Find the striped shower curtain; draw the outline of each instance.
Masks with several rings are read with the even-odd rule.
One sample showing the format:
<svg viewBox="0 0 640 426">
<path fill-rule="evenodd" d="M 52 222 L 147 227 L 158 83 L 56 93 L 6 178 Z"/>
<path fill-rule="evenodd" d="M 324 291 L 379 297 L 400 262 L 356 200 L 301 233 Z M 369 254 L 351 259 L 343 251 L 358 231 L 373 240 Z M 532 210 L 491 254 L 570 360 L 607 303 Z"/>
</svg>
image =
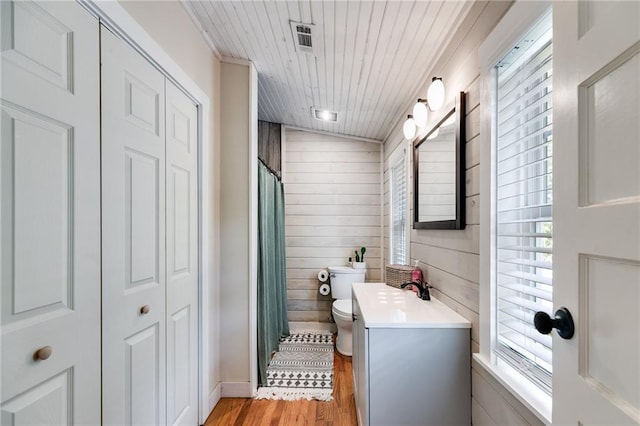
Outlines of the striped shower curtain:
<svg viewBox="0 0 640 426">
<path fill-rule="evenodd" d="M 287 312 L 286 274 L 284 211 L 284 192 L 283 185 L 279 179 L 259 160 L 258 185 L 258 328 L 257 332 L 258 342 L 258 366 L 260 385 L 266 385 L 266 371 L 272 352 L 277 351 L 280 337 L 289 335 Z"/>
</svg>

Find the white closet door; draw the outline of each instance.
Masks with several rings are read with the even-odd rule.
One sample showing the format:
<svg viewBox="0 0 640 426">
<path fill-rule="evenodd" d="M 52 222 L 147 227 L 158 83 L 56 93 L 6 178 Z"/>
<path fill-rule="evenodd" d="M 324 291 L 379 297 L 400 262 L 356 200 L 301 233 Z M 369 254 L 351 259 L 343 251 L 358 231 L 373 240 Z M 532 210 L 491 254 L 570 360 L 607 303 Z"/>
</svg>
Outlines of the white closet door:
<svg viewBox="0 0 640 426">
<path fill-rule="evenodd" d="M 103 424 L 121 425 L 164 424 L 166 420 L 165 399 L 166 369 L 165 320 L 165 147 L 164 76 L 129 46 L 102 27 L 102 177 L 103 285 L 102 289 L 103 331 Z"/>
<path fill-rule="evenodd" d="M 1 283 L 1 425 L 45 425 L 100 424 L 100 226 L 99 53 L 98 22 L 75 2 L 15 2 L 1 1 L 0 5 L 1 21 L 1 147 L 0 151 Z M 38 360 L 33 354 L 45 347 Z"/>
<path fill-rule="evenodd" d="M 167 424 L 196 425 L 198 408 L 197 397 L 197 337 L 198 302 L 197 234 L 197 108 L 184 94 L 167 80 L 166 87 L 166 143 L 167 161 L 166 166 L 167 212 L 167 414 Z"/>
</svg>

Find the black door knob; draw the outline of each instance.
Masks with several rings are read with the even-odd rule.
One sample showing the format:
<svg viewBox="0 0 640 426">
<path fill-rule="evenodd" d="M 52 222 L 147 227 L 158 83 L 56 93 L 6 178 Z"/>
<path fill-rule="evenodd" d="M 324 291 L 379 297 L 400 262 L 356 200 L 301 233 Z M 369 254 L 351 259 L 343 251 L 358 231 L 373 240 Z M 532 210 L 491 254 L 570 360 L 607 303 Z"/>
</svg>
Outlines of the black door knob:
<svg viewBox="0 0 640 426">
<path fill-rule="evenodd" d="M 537 312 L 534 317 L 534 323 L 536 330 L 542 334 L 549 334 L 553 328 L 556 328 L 558 335 L 564 339 L 570 339 L 574 336 L 575 329 L 573 320 L 568 308 L 562 307 L 555 312 L 555 317 L 553 320 L 546 312 Z"/>
</svg>

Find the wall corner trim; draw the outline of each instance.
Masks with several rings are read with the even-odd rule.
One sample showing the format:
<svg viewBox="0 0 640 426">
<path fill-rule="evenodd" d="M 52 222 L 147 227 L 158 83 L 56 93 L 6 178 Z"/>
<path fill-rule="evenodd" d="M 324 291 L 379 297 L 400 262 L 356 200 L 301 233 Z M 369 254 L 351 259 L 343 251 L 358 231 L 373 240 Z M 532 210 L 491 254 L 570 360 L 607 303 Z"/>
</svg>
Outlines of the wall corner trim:
<svg viewBox="0 0 640 426">
<path fill-rule="evenodd" d="M 252 66 L 253 62 L 250 60 L 238 58 L 233 58 L 222 56 L 219 60 L 223 63 L 232 64 L 246 66 Z"/>
<path fill-rule="evenodd" d="M 351 135 L 337 133 L 325 131 L 293 126 L 289 125 L 283 125 L 285 129 L 301 131 L 318 134 L 340 138 L 379 144 L 383 144 L 382 140 L 373 139 Z"/>
<path fill-rule="evenodd" d="M 190 2 L 184 0 L 180 2 L 183 8 L 189 16 L 214 55 L 218 60 L 222 60 L 222 56 L 217 48 L 214 43 L 212 38 L 210 34 L 202 24 L 197 17 L 195 13 L 188 4 Z"/>
</svg>

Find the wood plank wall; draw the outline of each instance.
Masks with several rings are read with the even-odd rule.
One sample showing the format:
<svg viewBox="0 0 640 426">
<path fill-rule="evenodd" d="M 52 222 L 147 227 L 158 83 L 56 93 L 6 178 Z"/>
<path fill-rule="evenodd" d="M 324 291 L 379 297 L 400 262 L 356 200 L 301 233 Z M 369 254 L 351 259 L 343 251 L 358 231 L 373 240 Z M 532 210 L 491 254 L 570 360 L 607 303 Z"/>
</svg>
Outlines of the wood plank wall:
<svg viewBox="0 0 640 426">
<path fill-rule="evenodd" d="M 467 95 L 466 114 L 466 228 L 462 230 L 411 230 L 410 247 L 411 266 L 416 258 L 427 279 L 434 286 L 433 295 L 472 322 L 472 352 L 479 352 L 479 236 L 480 232 L 479 211 L 479 187 L 480 153 L 479 138 L 480 116 L 480 73 L 476 50 L 510 6 L 511 2 L 477 2 L 460 28 L 455 35 L 422 87 L 419 95 L 424 98 L 432 75 L 443 76 L 450 102 L 454 93 L 465 91 Z M 472 365 L 472 419 L 474 424 L 501 425 L 509 424 L 536 425 L 543 424 L 535 416 L 481 366 L 474 361 Z M 389 193 L 389 157 L 404 141 L 402 134 L 401 121 L 385 142 L 384 205 L 385 242 L 384 248 L 385 264 L 388 258 L 390 230 L 388 226 L 390 214 Z M 410 180 L 409 200 L 412 200 L 412 180 Z"/>
<path fill-rule="evenodd" d="M 332 265 L 346 265 L 348 258 L 354 256 L 353 251 L 363 246 L 367 248 L 365 259 L 368 269 L 366 281 L 381 281 L 381 246 L 382 242 L 381 213 L 381 144 L 365 142 L 286 128 L 283 146 L 283 179 L 285 191 L 285 221 L 288 303 L 289 321 L 330 321 L 332 298 L 318 294 L 319 283 L 317 276 L 318 271 Z"/>
<path fill-rule="evenodd" d="M 281 124 L 258 120 L 258 156 L 272 171 L 276 173 L 278 177 L 281 177 Z"/>
</svg>

